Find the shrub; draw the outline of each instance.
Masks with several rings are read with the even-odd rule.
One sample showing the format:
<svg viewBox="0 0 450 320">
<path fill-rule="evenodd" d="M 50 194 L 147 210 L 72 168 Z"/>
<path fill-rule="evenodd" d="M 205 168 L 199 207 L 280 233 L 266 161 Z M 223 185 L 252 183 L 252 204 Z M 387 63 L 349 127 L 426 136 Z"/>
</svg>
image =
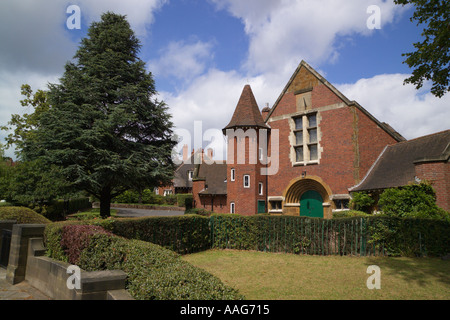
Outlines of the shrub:
<svg viewBox="0 0 450 320">
<path fill-rule="evenodd" d="M 424 218 L 428 218 L 445 219 L 450 221 L 450 214 L 436 205 L 436 197 L 435 192 L 431 185 L 425 182 L 418 184 L 413 184 L 398 188 L 394 188 L 386 189 L 381 195 L 378 203 L 384 213 L 390 216 L 399 217 Z"/>
<path fill-rule="evenodd" d="M 110 229 L 114 234 L 131 239 L 141 240 L 157 244 L 181 254 L 196 252 L 210 248 L 210 232 L 209 221 L 206 217 L 202 217 L 197 215 L 184 215 L 182 216 L 137 218 L 128 219 L 122 219 L 110 222 Z M 98 222 L 102 224 L 103 220 Z"/>
<path fill-rule="evenodd" d="M 68 258 L 68 262 L 73 264 L 77 264 L 81 253 L 89 244 L 92 235 L 97 234 L 107 234 L 111 235 L 112 234 L 99 226 L 89 225 L 68 225 L 63 227 L 62 231 L 61 240 L 61 247 L 65 252 Z"/>
<path fill-rule="evenodd" d="M 193 203 L 193 195 L 191 194 L 177 194 L 177 205 L 180 207 L 185 207 L 187 211 L 188 210 L 192 209 Z"/>
<path fill-rule="evenodd" d="M 366 213 L 369 213 L 370 208 L 372 207 L 375 202 L 373 198 L 368 193 L 364 192 L 356 192 L 352 194 L 352 198 L 350 201 L 350 206 L 354 209 L 358 211 L 362 211 Z"/>
<path fill-rule="evenodd" d="M 208 217 L 212 215 L 214 213 L 211 211 L 207 210 L 203 208 L 193 208 L 189 209 L 186 209 L 185 214 L 193 214 Z"/>
<path fill-rule="evenodd" d="M 213 300 L 240 299 L 244 298 L 235 290 L 225 285 L 216 277 L 182 260 L 173 252 L 153 244 L 136 240 L 128 240 L 112 236 L 98 234 L 91 236 L 90 245 L 82 252 L 80 260 L 80 267 L 85 270 L 90 271 L 102 269 L 119 269 L 127 273 L 127 288 L 132 296 L 136 299 L 145 300 Z"/>
<path fill-rule="evenodd" d="M 24 207 L 14 207 L 0 207 L 0 220 L 16 220 L 18 224 L 47 224 L 51 222 L 51 221 L 34 211 L 28 208 Z"/>
<path fill-rule="evenodd" d="M 366 213 L 366 212 L 355 210 L 342 210 L 344 211 L 339 211 L 333 212 L 333 218 L 339 218 L 358 217 L 368 217 L 372 215 Z"/>
</svg>

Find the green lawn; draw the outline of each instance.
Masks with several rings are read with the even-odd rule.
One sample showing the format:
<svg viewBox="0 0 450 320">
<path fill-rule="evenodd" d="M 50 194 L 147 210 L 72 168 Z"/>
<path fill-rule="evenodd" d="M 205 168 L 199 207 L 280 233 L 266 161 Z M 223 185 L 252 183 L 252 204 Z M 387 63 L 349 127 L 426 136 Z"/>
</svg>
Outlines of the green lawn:
<svg viewBox="0 0 450 320">
<path fill-rule="evenodd" d="M 371 299 L 378 300 L 391 299 L 410 300 L 414 299 L 437 300 L 450 300 L 450 262 L 435 258 L 415 258 L 316 256 L 268 253 L 248 251 L 222 250 L 211 250 L 204 252 L 184 256 L 183 259 L 217 276 L 225 283 L 237 289 L 249 300 L 314 300 L 318 299 L 325 300 L 337 299 L 341 300 L 358 299 Z M 366 283 L 371 274 L 366 273 L 369 265 L 376 265 L 380 267 L 381 273 L 381 289 L 368 289 Z"/>
</svg>

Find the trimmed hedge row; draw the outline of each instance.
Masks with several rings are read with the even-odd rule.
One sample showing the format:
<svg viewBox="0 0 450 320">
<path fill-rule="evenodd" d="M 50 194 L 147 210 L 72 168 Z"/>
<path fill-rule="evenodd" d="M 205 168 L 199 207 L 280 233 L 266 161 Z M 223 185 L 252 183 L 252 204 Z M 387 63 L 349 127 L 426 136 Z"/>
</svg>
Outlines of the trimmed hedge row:
<svg viewBox="0 0 450 320">
<path fill-rule="evenodd" d="M 111 234 L 101 227 L 92 225 L 79 225 L 72 223 L 61 223 L 50 226 L 46 230 L 45 234 L 47 249 L 47 255 L 55 259 L 75 263 L 81 268 L 87 271 L 109 270 L 118 269 L 123 270 L 128 275 L 126 286 L 131 295 L 136 299 L 149 300 L 179 300 L 183 299 L 194 300 L 235 300 L 244 298 L 236 290 L 225 285 L 216 277 L 180 259 L 176 253 L 154 244 L 138 240 L 130 240 Z M 73 243 L 73 235 L 77 233 L 84 240 Z"/>
<path fill-rule="evenodd" d="M 107 228 L 115 234 L 126 238 L 140 240 L 154 243 L 181 254 L 193 253 L 205 250 L 211 248 L 210 238 L 211 232 L 208 218 L 196 215 L 182 215 L 184 216 L 166 217 L 155 217 L 122 219 L 111 222 Z"/>
<path fill-rule="evenodd" d="M 329 220 L 325 219 L 287 216 L 252 216 L 248 217 L 236 215 L 211 215 L 211 247 L 278 252 L 298 253 L 327 255 L 331 254 L 342 255 L 361 255 L 418 256 L 442 256 L 450 253 L 450 224 L 447 220 L 403 218 L 380 216 L 342 218 Z"/>
</svg>

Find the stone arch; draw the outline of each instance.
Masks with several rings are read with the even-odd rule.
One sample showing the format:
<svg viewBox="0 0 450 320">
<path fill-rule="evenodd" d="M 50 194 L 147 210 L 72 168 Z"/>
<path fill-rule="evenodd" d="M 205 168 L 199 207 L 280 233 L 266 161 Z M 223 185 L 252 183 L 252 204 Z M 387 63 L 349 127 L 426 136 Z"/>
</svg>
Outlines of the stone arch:
<svg viewBox="0 0 450 320">
<path fill-rule="evenodd" d="M 332 201 L 329 199 L 332 193 L 330 188 L 320 177 L 314 176 L 308 176 L 306 177 L 301 177 L 291 180 L 289 184 L 286 188 L 283 194 L 283 213 L 291 215 L 299 215 L 300 209 L 300 204 L 299 202 L 302 195 L 307 191 L 312 190 L 318 192 L 321 196 L 323 200 L 324 218 L 332 218 Z"/>
</svg>

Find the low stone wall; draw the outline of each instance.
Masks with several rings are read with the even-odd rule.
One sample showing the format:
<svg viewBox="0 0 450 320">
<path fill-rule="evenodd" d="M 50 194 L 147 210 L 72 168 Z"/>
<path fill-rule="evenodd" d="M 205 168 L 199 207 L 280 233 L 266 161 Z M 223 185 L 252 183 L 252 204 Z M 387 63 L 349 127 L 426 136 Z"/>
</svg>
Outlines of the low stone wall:
<svg viewBox="0 0 450 320">
<path fill-rule="evenodd" d="M 44 256 L 45 250 L 43 239 L 44 225 L 20 225 L 13 225 L 13 232 L 10 255 L 10 262 L 7 269 L 7 281 L 13 284 L 26 280 L 31 285 L 44 293 L 51 298 L 57 300 L 131 300 L 133 299 L 125 289 L 126 274 L 122 271 L 118 270 L 97 271 L 89 272 L 84 271 L 75 266 L 59 261 Z"/>
</svg>

